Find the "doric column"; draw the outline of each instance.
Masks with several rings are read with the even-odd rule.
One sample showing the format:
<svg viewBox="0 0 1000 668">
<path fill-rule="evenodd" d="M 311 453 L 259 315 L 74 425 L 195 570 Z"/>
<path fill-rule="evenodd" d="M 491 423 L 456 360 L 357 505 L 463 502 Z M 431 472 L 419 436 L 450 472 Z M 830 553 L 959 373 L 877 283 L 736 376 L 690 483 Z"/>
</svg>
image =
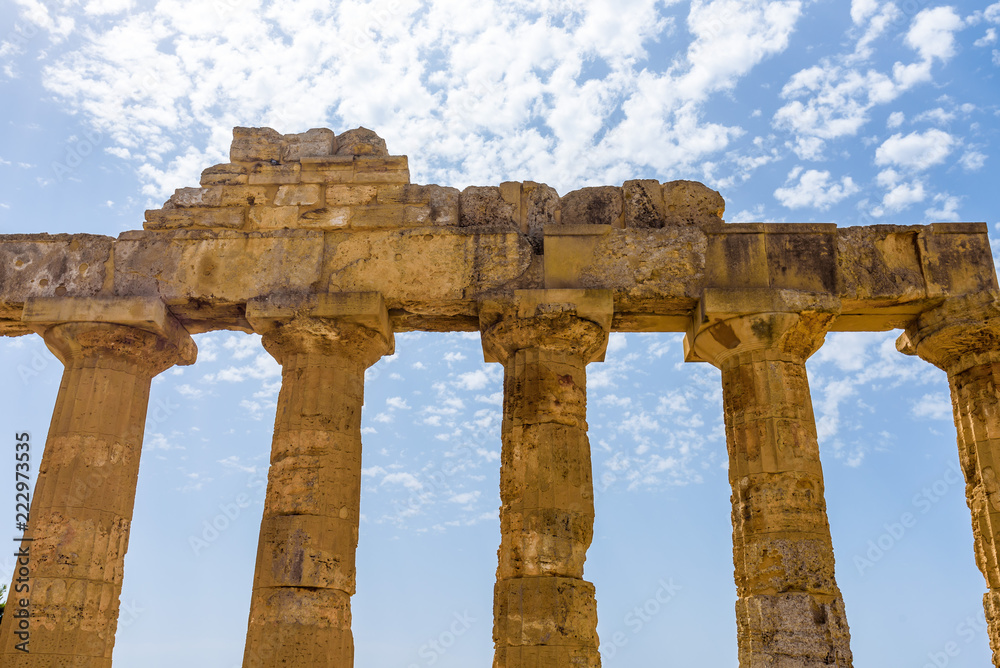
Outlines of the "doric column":
<svg viewBox="0 0 1000 668">
<path fill-rule="evenodd" d="M 613 309 L 611 292 L 576 290 L 518 290 L 512 303 L 481 304 L 480 317 L 485 358 L 504 364 L 504 389 L 501 466 L 501 533 L 494 607 L 495 668 L 599 668 L 595 590 L 592 584 L 583 580 L 584 564 L 593 533 L 594 507 L 591 462 L 586 420 L 586 363 L 604 358 Z"/>
<path fill-rule="evenodd" d="M 768 666 L 851 666 L 850 636 L 841 593 L 834 578 L 834 556 L 824 497 L 824 485 L 805 361 L 822 343 L 837 305 L 802 295 L 747 291 L 742 293 L 707 290 L 685 341 L 687 361 L 708 361 L 721 370 L 732 501 L 735 575 L 738 599 L 736 605 L 740 667 L 749 668 Z"/>
<path fill-rule="evenodd" d="M 32 498 L 28 528 L 20 548 L 26 579 L 16 569 L 0 633 L 0 665 L 12 668 L 109 668 L 112 662 L 125 555 L 127 551 L 151 378 L 175 364 L 193 364 L 196 354 L 196 345 L 158 299 L 36 299 L 25 305 L 23 320 L 44 338 L 46 344 L 65 366 Z M 18 615 L 22 598 L 28 602 L 27 629 Z"/>
<path fill-rule="evenodd" d="M 989 293 L 950 299 L 940 306 L 923 314 L 910 324 L 897 341 L 897 348 L 906 354 L 917 355 L 948 373 L 960 461 L 966 481 L 967 502 L 971 512 L 976 561 L 986 580 L 988 589 L 984 602 L 994 666 L 1000 667 L 1000 526 L 1000 307 L 996 294 Z"/>
<path fill-rule="evenodd" d="M 374 293 L 324 295 L 310 300 L 292 297 L 259 299 L 247 305 L 247 319 L 262 336 L 264 348 L 282 365 L 282 381 L 276 415 L 266 498 L 259 540 L 243 668 L 351 668 L 354 656 L 350 600 L 355 591 L 355 559 L 359 529 L 361 474 L 361 420 L 365 370 L 393 349 L 394 337 L 381 296 Z"/>
</svg>

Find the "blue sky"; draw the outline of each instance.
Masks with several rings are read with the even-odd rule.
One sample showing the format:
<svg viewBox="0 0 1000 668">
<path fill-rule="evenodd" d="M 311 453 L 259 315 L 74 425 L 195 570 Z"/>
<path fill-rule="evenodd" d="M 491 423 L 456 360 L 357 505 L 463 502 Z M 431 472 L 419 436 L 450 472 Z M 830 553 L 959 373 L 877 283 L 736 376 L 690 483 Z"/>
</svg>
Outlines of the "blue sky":
<svg viewBox="0 0 1000 668">
<path fill-rule="evenodd" d="M 997 237 L 996 152 L 1000 147 L 1000 3 L 911 1 L 515 2 L 364 2 L 188 0 L 12 0 L 0 17 L 0 233 L 83 232 L 112 235 L 141 227 L 143 209 L 159 206 L 175 188 L 196 185 L 201 168 L 226 160 L 233 125 L 268 125 L 283 133 L 367 126 L 385 138 L 391 153 L 409 155 L 412 182 L 465 187 L 518 179 L 546 182 L 560 192 L 637 178 L 701 180 L 725 195 L 728 221 L 835 222 L 841 225 L 985 221 Z M 354 613 L 358 665 L 374 668 L 467 667 L 491 662 L 492 590 L 496 565 L 501 367 L 483 363 L 478 335 L 414 333 L 397 336 L 396 354 L 371 368 L 366 386 L 363 507 Z M 894 351 L 895 333 L 832 334 L 808 365 L 826 477 L 829 514 L 857 665 L 908 668 L 989 665 L 980 601 L 986 585 L 976 569 L 944 373 Z M 589 366 L 589 409 L 598 518 L 585 576 L 596 584 L 604 666 L 736 666 L 730 512 L 719 373 L 707 365 L 684 364 L 678 335 L 613 335 L 606 361 Z M 280 370 L 253 335 L 222 332 L 197 336 L 199 363 L 165 372 L 154 381 L 122 600 L 116 666 L 231 668 L 240 664 Z M 0 340 L 0 424 L 7 433 L 31 431 L 38 462 L 62 368 L 35 336 Z M 8 497 L 13 524 L 13 455 L 9 476 L 0 475 L 0 499 Z M 9 581 L 11 558 L 0 557 L 0 576 Z"/>
</svg>

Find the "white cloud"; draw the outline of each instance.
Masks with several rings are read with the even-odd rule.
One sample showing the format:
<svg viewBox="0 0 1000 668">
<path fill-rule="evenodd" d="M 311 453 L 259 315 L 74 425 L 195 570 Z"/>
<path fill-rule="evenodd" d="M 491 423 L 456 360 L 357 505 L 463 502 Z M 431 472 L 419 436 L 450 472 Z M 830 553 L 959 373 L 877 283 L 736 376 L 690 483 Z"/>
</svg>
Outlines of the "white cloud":
<svg viewBox="0 0 1000 668">
<path fill-rule="evenodd" d="M 492 381 L 491 376 L 484 369 L 480 369 L 470 372 L 466 372 L 459 375 L 455 383 L 457 388 L 470 391 L 481 390 L 487 387 Z"/>
<path fill-rule="evenodd" d="M 938 206 L 927 209 L 925 213 L 926 219 L 930 222 L 956 222 L 960 220 L 958 209 L 961 202 L 961 198 L 943 193 L 934 196 L 933 201 Z"/>
<path fill-rule="evenodd" d="M 397 472 L 387 474 L 382 478 L 381 485 L 399 485 L 412 491 L 423 489 L 423 484 L 413 474 L 404 472 Z"/>
<path fill-rule="evenodd" d="M 964 27 L 964 23 L 953 7 L 944 6 L 922 10 L 914 19 L 906 36 L 906 43 L 920 54 L 925 61 L 936 59 L 947 61 L 955 55 L 955 33 Z"/>
<path fill-rule="evenodd" d="M 982 168 L 985 164 L 987 156 L 979 151 L 971 150 L 965 152 L 959 160 L 959 162 L 964 169 L 968 171 L 976 171 Z"/>
<path fill-rule="evenodd" d="M 895 165 L 915 170 L 925 170 L 944 161 L 957 143 L 954 137 L 948 133 L 937 129 L 931 129 L 922 133 L 915 132 L 905 135 L 898 133 L 891 136 L 876 150 L 876 165 Z"/>
<path fill-rule="evenodd" d="M 861 24 L 878 9 L 878 0 L 852 0 L 850 10 L 852 21 L 856 24 Z"/>
<path fill-rule="evenodd" d="M 905 119 L 905 114 L 900 111 L 895 111 L 890 114 L 887 121 L 887 127 L 891 129 L 897 128 L 902 125 Z"/>
<path fill-rule="evenodd" d="M 888 210 L 894 212 L 900 211 L 914 204 L 922 201 L 926 198 L 926 194 L 923 184 L 915 180 L 914 182 L 902 183 L 892 188 L 883 198 L 883 206 Z"/>
<path fill-rule="evenodd" d="M 407 410 L 411 408 L 407 403 L 405 399 L 397 396 L 398 397 L 391 397 L 387 398 L 386 403 L 390 408 L 394 409 Z"/>
<path fill-rule="evenodd" d="M 983 36 L 974 42 L 974 46 L 979 47 L 984 47 L 996 43 L 997 39 L 997 32 L 995 28 L 989 28 Z"/>
<path fill-rule="evenodd" d="M 944 420 L 952 421 L 953 417 L 952 405 L 950 398 L 946 393 L 940 392 L 939 393 L 927 394 L 923 395 L 920 399 L 913 403 L 911 410 L 911 414 L 917 418 Z"/>
<path fill-rule="evenodd" d="M 798 179 L 794 185 L 782 187 L 775 190 L 774 195 L 781 204 L 789 208 L 796 208 L 813 207 L 824 210 L 850 196 L 858 192 L 859 188 L 849 176 L 842 177 L 839 182 L 831 181 L 831 175 L 829 171 L 808 170 L 803 172 L 801 167 L 797 167 L 790 172 L 786 183 L 791 183 Z"/>
</svg>

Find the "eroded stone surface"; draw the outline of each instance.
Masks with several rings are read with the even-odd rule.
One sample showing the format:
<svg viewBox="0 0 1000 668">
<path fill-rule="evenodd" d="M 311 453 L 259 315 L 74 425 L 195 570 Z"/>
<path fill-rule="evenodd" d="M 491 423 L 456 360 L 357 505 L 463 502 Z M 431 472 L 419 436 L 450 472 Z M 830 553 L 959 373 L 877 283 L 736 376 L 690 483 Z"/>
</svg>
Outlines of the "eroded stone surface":
<svg viewBox="0 0 1000 668">
<path fill-rule="evenodd" d="M 392 349 L 393 331 L 482 331 L 485 359 L 505 364 L 500 528 L 494 626 L 495 668 L 599 667 L 594 586 L 582 579 L 595 515 L 585 408 L 585 365 L 602 359 L 609 331 L 686 331 L 685 359 L 711 362 L 722 369 L 733 507 L 739 645 L 742 667 L 850 665 L 849 633 L 835 570 L 804 360 L 820 345 L 823 332 L 907 328 L 899 346 L 949 372 L 979 565 L 987 581 L 986 610 L 996 665 L 1000 667 L 1000 563 L 995 542 L 1000 510 L 993 437 L 1000 429 L 1000 306 L 989 241 L 984 224 L 838 228 L 831 224 L 724 223 L 722 195 L 696 182 L 639 180 L 559 194 L 546 184 L 526 180 L 464 189 L 411 184 L 407 157 L 390 155 L 383 139 L 364 127 L 338 134 L 324 128 L 283 135 L 269 128 L 235 128 L 229 162 L 204 169 L 199 186 L 179 188 L 163 207 L 147 212 L 145 228 L 114 239 L 92 235 L 0 235 L 0 335 L 39 332 L 67 365 L 31 514 L 41 569 L 34 582 L 39 653 L 2 657 L 2 665 L 109 667 L 149 378 L 171 364 L 194 361 L 189 333 L 222 329 L 258 331 L 283 372 L 245 652 L 245 666 L 348 667 L 354 662 L 349 600 L 355 589 L 360 480 L 360 421 L 364 368 Z M 13 647 L 6 624 L 0 640 Z"/>
<path fill-rule="evenodd" d="M 696 320 L 685 344 L 691 353 L 721 369 L 732 500 L 734 560 L 738 600 L 736 606 L 740 666 L 852 666 L 850 636 L 841 593 L 835 581 L 833 548 L 826 512 L 823 480 L 805 361 L 821 345 L 833 313 L 761 312 L 751 315 L 730 316 L 746 307 L 741 294 L 727 304 L 719 294 L 702 309 L 701 323 Z"/>
</svg>

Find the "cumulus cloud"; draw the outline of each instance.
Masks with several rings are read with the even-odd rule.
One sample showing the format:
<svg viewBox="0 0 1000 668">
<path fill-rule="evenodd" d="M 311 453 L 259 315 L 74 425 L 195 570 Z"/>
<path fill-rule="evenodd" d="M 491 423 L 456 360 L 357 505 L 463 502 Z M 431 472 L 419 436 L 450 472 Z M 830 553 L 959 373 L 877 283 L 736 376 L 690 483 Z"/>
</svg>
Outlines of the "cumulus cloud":
<svg viewBox="0 0 1000 668">
<path fill-rule="evenodd" d="M 786 182 L 792 184 L 776 189 L 774 195 L 781 204 L 789 208 L 797 208 L 812 207 L 824 210 L 858 192 L 859 188 L 849 176 L 842 177 L 839 182 L 831 179 L 830 171 L 809 170 L 803 171 L 800 166 L 791 171 Z"/>
<path fill-rule="evenodd" d="M 956 139 L 948 133 L 937 129 L 930 129 L 922 133 L 914 132 L 904 135 L 897 133 L 888 138 L 876 151 L 876 165 L 894 165 L 914 170 L 924 170 L 944 162 L 957 143 Z"/>
<path fill-rule="evenodd" d="M 870 53 L 870 43 L 878 35 L 870 30 L 860 38 L 853 52 L 836 57 L 822 59 L 819 64 L 804 69 L 794 74 L 782 90 L 781 96 L 789 101 L 774 114 L 775 127 L 792 133 L 791 145 L 801 159 L 817 160 L 822 157 L 828 141 L 842 137 L 855 136 L 868 121 L 873 108 L 893 101 L 913 87 L 931 81 L 933 65 L 937 62 L 946 62 L 955 55 L 955 33 L 964 27 L 964 22 L 951 6 L 923 10 L 913 19 L 905 37 L 906 44 L 916 52 L 919 59 L 911 63 L 895 62 L 890 73 L 857 67 L 857 61 L 866 59 Z M 896 10 L 889 2 L 882 10 L 880 26 L 883 31 L 897 16 L 884 13 Z M 862 18 L 868 15 L 869 3 L 860 3 L 857 15 Z"/>
<path fill-rule="evenodd" d="M 104 149 L 134 163 L 148 197 L 162 199 L 176 186 L 195 183 L 201 168 L 226 159 L 233 125 L 268 125 L 286 133 L 323 125 L 342 130 L 362 124 L 379 130 L 395 153 L 411 155 L 411 168 L 422 180 L 457 185 L 542 175 L 561 192 L 594 182 L 618 182 L 645 168 L 680 175 L 698 168 L 706 156 L 726 150 L 743 128 L 706 120 L 705 106 L 714 95 L 729 91 L 759 63 L 787 48 L 804 6 L 797 0 L 750 4 L 734 0 L 694 0 L 681 27 L 660 0 L 609 0 L 574 5 L 482 2 L 474 13 L 457 11 L 450 1 L 406 6 L 392 0 L 352 0 L 320 6 L 310 0 L 289 0 L 282 11 L 254 11 L 227 1 L 163 0 L 151 6 L 124 0 L 104 0 L 46 5 L 30 0 L 20 0 L 22 12 L 64 43 L 46 56 L 45 86 L 109 137 Z M 680 59 L 651 61 L 649 49 L 686 28 L 691 41 Z M 85 25 L 86 40 L 74 26 Z"/>
</svg>

